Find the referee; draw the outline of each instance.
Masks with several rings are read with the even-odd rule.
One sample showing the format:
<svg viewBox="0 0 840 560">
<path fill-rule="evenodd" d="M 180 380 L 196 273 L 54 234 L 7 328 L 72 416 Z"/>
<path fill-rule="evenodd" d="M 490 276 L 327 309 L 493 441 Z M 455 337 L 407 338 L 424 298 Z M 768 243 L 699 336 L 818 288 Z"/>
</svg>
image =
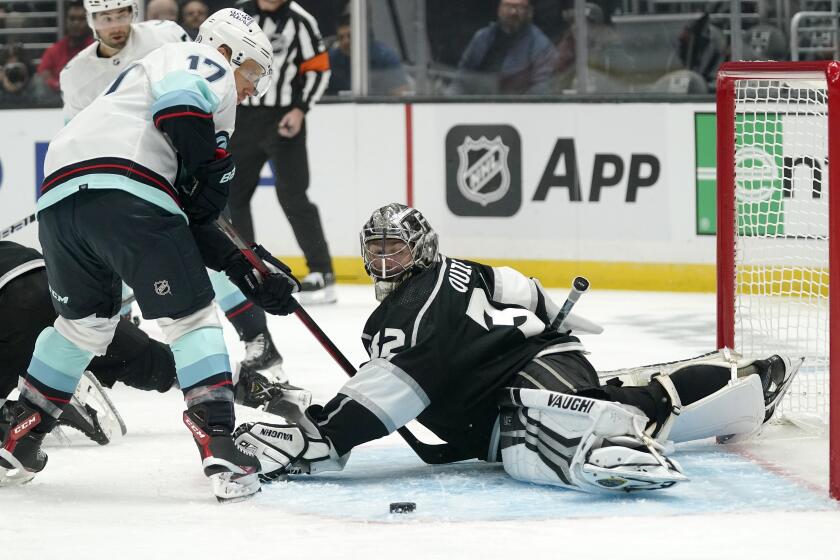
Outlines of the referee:
<svg viewBox="0 0 840 560">
<path fill-rule="evenodd" d="M 275 187 L 278 200 L 284 211 L 306 260 L 310 273 L 303 279 L 300 299 L 302 303 L 332 303 L 336 301 L 332 263 L 317 207 L 310 201 L 306 193 L 310 181 L 306 143 L 305 115 L 321 96 L 327 87 L 330 75 L 329 60 L 315 19 L 293 0 L 242 0 L 235 6 L 254 17 L 270 40 L 274 50 L 273 85 L 262 98 L 248 98 L 237 109 L 237 131 L 231 141 L 231 151 L 236 163 L 236 173 L 231 189 L 229 201 L 233 222 L 248 242 L 255 242 L 250 202 L 259 181 L 260 172 L 268 158 L 272 161 L 275 171 Z"/>
</svg>

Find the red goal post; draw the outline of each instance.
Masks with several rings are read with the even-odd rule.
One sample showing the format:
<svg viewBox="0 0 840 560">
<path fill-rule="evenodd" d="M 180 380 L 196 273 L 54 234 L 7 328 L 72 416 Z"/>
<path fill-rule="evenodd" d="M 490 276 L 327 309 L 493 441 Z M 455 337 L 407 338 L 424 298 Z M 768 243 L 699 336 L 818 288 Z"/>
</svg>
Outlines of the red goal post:
<svg viewBox="0 0 840 560">
<path fill-rule="evenodd" d="M 733 62 L 722 64 L 717 77 L 717 347 L 729 346 L 745 354 L 784 353 L 806 355 L 806 363 L 783 406 L 783 411 L 819 417 L 829 428 L 829 491 L 833 498 L 840 499 L 840 297 L 828 298 L 829 294 L 840 294 L 840 61 L 807 62 Z"/>
</svg>

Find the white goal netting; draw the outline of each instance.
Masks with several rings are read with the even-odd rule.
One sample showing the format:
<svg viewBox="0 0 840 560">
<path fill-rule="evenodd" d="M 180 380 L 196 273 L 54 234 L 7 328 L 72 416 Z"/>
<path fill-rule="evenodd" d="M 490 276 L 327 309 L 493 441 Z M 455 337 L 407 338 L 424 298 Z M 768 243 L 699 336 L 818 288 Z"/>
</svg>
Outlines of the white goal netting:
<svg viewBox="0 0 840 560">
<path fill-rule="evenodd" d="M 759 357 L 777 353 L 805 356 L 806 360 L 781 409 L 789 416 L 826 421 L 828 416 L 829 266 L 828 237 L 828 190 L 827 156 L 828 144 L 827 96 L 824 82 L 809 80 L 737 80 L 735 86 L 735 183 L 736 224 L 734 254 L 735 274 L 735 348 L 746 356 Z"/>
</svg>

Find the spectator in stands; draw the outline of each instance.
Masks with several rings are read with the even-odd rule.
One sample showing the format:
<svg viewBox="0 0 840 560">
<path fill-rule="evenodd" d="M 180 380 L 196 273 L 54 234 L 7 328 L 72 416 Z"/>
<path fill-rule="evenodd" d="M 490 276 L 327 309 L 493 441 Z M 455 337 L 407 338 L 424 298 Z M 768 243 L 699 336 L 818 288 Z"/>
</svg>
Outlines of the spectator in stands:
<svg viewBox="0 0 840 560">
<path fill-rule="evenodd" d="M 65 24 L 66 35 L 44 51 L 36 72 L 50 89 L 56 92 L 60 91 L 59 75 L 61 71 L 68 62 L 85 47 L 93 41 L 91 30 L 87 24 L 85 8 L 82 2 L 77 0 L 66 5 Z"/>
<path fill-rule="evenodd" d="M 150 0 L 147 5 L 145 14 L 146 20 L 160 20 L 177 21 L 178 20 L 179 10 L 176 0 Z"/>
<path fill-rule="evenodd" d="M 473 37 L 461 59 L 454 87 L 456 93 L 479 94 L 551 94 L 553 73 L 557 67 L 557 51 L 545 34 L 532 23 L 533 10 L 529 0 L 499 0 L 497 12 L 497 21 L 478 31 Z"/>
<path fill-rule="evenodd" d="M 710 22 L 709 13 L 707 12 L 696 20 L 685 27 L 679 35 L 677 53 L 685 68 L 700 75 L 706 81 L 709 91 L 715 91 L 717 69 L 726 58 L 727 54 L 726 40 L 721 30 Z"/>
<path fill-rule="evenodd" d="M 0 106 L 19 105 L 27 105 L 56 102 L 58 101 L 58 95 L 50 91 L 39 76 L 33 74 L 33 66 L 22 45 L 16 44 L 12 45 L 5 45 L 0 52 Z"/>
<path fill-rule="evenodd" d="M 198 33 L 199 26 L 206 20 L 209 14 L 209 9 L 207 4 L 202 0 L 189 0 L 181 6 L 181 13 L 180 24 L 187 32 L 190 38 L 194 40 Z"/>
<path fill-rule="evenodd" d="M 375 95 L 404 95 L 410 92 L 409 81 L 398 54 L 382 42 L 372 38 L 368 45 L 369 67 L 369 82 L 368 93 Z M 351 87 L 351 22 L 349 14 L 343 14 L 338 18 L 336 26 L 336 43 L 329 51 L 331 75 L 329 85 L 326 91 L 327 95 L 336 95 L 342 91 L 349 91 Z"/>
</svg>

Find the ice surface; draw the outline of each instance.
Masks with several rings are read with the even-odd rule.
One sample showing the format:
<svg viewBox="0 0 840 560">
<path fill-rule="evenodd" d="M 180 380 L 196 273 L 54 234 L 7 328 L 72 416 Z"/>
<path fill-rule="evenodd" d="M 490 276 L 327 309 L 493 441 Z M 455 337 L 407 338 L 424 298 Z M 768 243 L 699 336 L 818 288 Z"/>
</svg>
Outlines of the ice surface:
<svg viewBox="0 0 840 560">
<path fill-rule="evenodd" d="M 529 557 L 537 554 L 563 557 L 632 559 L 683 558 L 769 559 L 774 558 L 839 558 L 840 510 L 826 497 L 828 452 L 824 437 L 804 437 L 789 429 L 776 429 L 759 441 L 735 446 L 695 443 L 678 447 L 676 456 L 692 480 L 669 490 L 634 495 L 601 497 L 519 483 L 508 478 L 499 466 L 474 463 L 433 467 L 423 465 L 395 435 L 356 449 L 344 472 L 316 477 L 299 477 L 265 486 L 262 493 L 246 503 L 217 505 L 200 470 L 197 452 L 179 417 L 183 406 L 180 393 L 156 394 L 119 387 L 111 394 L 128 424 L 128 436 L 103 448 L 74 436 L 70 448 L 51 442 L 49 467 L 25 487 L 0 490 L 0 557 L 4 559 L 66 558 L 127 559 L 255 558 L 392 559 Z M 714 295 L 609 292 L 592 289 L 580 301 L 575 311 L 605 326 L 605 334 L 583 338 L 596 368 L 607 369 L 682 358 L 714 349 Z M 295 318 L 271 318 L 271 328 L 294 383 L 313 389 L 315 402 L 330 398 L 346 378 L 341 371 Z M 365 318 L 375 305 L 370 287 L 339 286 L 339 305 L 310 308 L 310 313 L 355 364 L 366 359 L 358 337 Z M 389 501 L 416 501 L 418 510 L 412 514 L 388 514 Z M 244 355 L 232 329 L 225 330 L 234 359 Z M 259 412 L 238 408 L 239 420 L 263 417 Z M 555 298 L 562 301 L 566 293 L 557 289 Z"/>
</svg>

